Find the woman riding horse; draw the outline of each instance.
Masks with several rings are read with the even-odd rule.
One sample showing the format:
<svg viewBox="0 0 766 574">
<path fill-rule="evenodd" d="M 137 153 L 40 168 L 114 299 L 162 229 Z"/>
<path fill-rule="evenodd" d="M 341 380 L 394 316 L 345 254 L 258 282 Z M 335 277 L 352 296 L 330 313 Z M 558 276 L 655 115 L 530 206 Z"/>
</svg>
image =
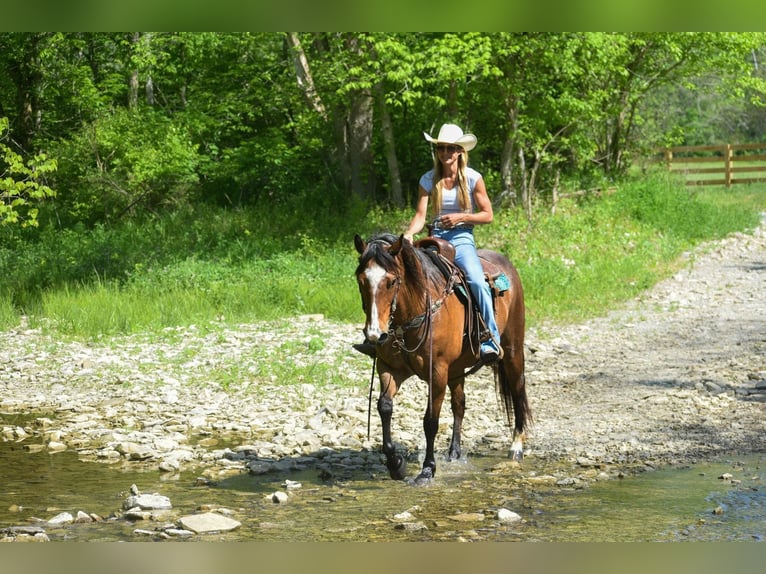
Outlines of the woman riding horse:
<svg viewBox="0 0 766 574">
<path fill-rule="evenodd" d="M 464 382 L 468 370 L 487 363 L 492 363 L 509 422 L 513 414 L 513 438 L 509 455 L 516 460 L 522 459 L 524 433 L 531 416 L 525 388 L 524 365 L 524 304 L 522 287 L 517 271 L 506 257 L 496 252 L 476 249 L 472 231 L 474 225 L 492 222 L 493 213 L 481 175 L 467 167 L 467 151 L 475 147 L 476 137 L 451 124 L 445 124 L 435 139 L 424 133 L 427 140 L 437 144 L 437 160 L 434 168 L 421 178 L 418 208 L 406 232 L 400 236 L 383 234 L 365 241 L 356 235 L 355 246 L 360 255 L 356 275 L 366 317 L 364 331 L 366 343 L 354 347 L 375 357 L 380 384 L 378 407 L 383 429 L 383 450 L 391 478 L 402 479 L 407 475 L 405 459 L 396 452 L 391 433 L 394 396 L 406 378 L 416 375 L 428 383 L 428 402 L 423 421 L 427 450 L 417 484 L 434 478 L 436 468 L 434 446 L 442 403 L 449 387 L 453 419 L 449 459 L 460 458 L 460 439 L 465 407 Z M 413 246 L 412 236 L 423 229 L 430 196 L 434 198 L 436 218 L 434 233 L 454 246 L 456 263 L 462 268 L 471 292 L 477 301 L 488 335 L 474 338 L 471 328 L 472 304 L 459 295 L 454 275 L 446 276 L 426 251 Z M 485 275 L 488 270 L 505 279 L 494 297 Z M 476 339 L 483 341 L 477 354 Z"/>
</svg>

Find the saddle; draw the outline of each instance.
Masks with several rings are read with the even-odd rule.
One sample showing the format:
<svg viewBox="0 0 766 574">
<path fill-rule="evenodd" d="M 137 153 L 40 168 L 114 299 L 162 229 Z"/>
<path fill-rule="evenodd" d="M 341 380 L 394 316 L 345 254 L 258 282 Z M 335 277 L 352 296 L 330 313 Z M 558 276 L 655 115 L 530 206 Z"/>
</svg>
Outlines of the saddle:
<svg viewBox="0 0 766 574">
<path fill-rule="evenodd" d="M 491 336 L 485 324 L 468 286 L 463 272 L 455 263 L 455 247 L 446 240 L 430 236 L 419 240 L 414 245 L 428 255 L 444 276 L 448 283 L 453 280 L 455 284 L 455 291 L 468 310 L 465 321 L 464 334 L 471 342 L 488 340 Z M 480 259 L 484 272 L 484 276 L 490 287 L 494 307 L 496 299 L 504 294 L 510 287 L 510 282 L 504 271 L 498 266 L 480 255 Z"/>
<path fill-rule="evenodd" d="M 414 245 L 425 252 L 442 272 L 447 281 L 456 273 L 462 278 L 463 273 L 455 263 L 455 247 L 446 240 L 436 237 L 430 236 L 416 241 Z M 484 271 L 485 280 L 488 282 L 494 298 L 503 294 L 510 286 L 509 280 L 501 268 L 485 258 L 480 256 L 480 260 Z M 464 279 L 459 282 L 464 285 Z"/>
</svg>

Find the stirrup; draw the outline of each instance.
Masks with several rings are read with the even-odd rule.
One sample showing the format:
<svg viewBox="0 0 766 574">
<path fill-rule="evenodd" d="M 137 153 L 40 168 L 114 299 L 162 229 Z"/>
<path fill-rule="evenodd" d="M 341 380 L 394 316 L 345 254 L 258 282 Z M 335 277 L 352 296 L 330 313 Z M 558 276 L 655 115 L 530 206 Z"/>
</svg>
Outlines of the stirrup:
<svg viewBox="0 0 766 574">
<path fill-rule="evenodd" d="M 504 353 L 502 347 L 498 347 L 498 350 L 492 349 L 485 351 L 480 351 L 480 362 L 484 365 L 490 365 L 500 361 L 503 357 Z"/>
</svg>

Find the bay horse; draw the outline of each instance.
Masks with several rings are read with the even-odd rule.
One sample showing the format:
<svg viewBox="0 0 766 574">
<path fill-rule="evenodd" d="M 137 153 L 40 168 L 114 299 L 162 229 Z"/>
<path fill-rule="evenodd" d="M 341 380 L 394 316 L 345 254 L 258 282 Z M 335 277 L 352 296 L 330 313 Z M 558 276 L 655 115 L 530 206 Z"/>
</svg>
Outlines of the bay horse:
<svg viewBox="0 0 766 574">
<path fill-rule="evenodd" d="M 453 424 L 448 461 L 461 457 L 461 432 L 465 409 L 464 381 L 466 376 L 483 366 L 479 359 L 479 339 L 471 333 L 479 333 L 472 322 L 478 320 L 470 299 L 466 301 L 467 284 L 461 289 L 458 278 L 463 275 L 455 266 L 453 274 L 444 273 L 436 258 L 400 235 L 380 234 L 365 241 L 357 234 L 353 240 L 360 259 L 355 272 L 366 318 L 363 330 L 367 340 L 375 344 L 375 364 L 380 386 L 377 408 L 382 424 L 382 448 L 391 478 L 402 481 L 406 476 L 406 461 L 395 449 L 391 432 L 394 398 L 403 382 L 414 374 L 428 384 L 428 399 L 423 421 L 426 449 L 422 470 L 415 480 L 416 484 L 426 483 L 436 475 L 434 445 L 442 404 L 449 387 Z M 531 417 L 525 386 L 524 344 L 525 312 L 522 286 L 517 270 L 505 256 L 494 251 L 478 249 L 483 267 L 507 278 L 505 289 L 500 294 L 493 288 L 496 319 L 501 338 L 502 358 L 492 366 L 497 387 L 502 397 L 507 419 L 514 429 L 509 457 L 521 461 L 526 428 Z M 420 242 L 446 244 L 445 249 L 454 249 L 446 241 L 429 238 Z"/>
</svg>

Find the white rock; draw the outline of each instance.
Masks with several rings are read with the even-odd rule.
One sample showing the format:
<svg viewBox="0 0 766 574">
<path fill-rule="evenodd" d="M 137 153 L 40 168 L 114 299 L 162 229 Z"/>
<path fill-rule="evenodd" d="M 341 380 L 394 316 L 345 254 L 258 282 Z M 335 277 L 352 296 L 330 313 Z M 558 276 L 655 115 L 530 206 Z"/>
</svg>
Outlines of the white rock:
<svg viewBox="0 0 766 574">
<path fill-rule="evenodd" d="M 171 509 L 172 505 L 168 497 L 157 494 L 141 494 L 128 497 L 123 504 L 123 509 L 130 509 L 136 507 L 138 507 L 143 510 L 158 510 Z"/>
<path fill-rule="evenodd" d="M 69 524 L 74 521 L 73 515 L 67 512 L 63 512 L 59 514 L 48 520 L 48 524 L 54 525 Z"/>
<path fill-rule="evenodd" d="M 283 503 L 287 502 L 288 498 L 288 494 L 282 491 L 275 491 L 271 496 L 271 497 L 272 502 L 279 504 L 279 503 Z"/>
<path fill-rule="evenodd" d="M 93 519 L 90 514 L 86 513 L 82 511 L 78 511 L 76 517 L 74 521 L 77 523 L 88 523 L 93 522 Z"/>
<path fill-rule="evenodd" d="M 510 524 L 519 522 L 523 519 L 519 514 L 505 508 L 500 508 L 497 513 L 497 518 L 501 523 Z"/>
<path fill-rule="evenodd" d="M 179 522 L 183 529 L 191 531 L 200 534 L 214 532 L 223 532 L 233 530 L 239 527 L 241 523 L 235 520 L 213 512 L 191 515 L 182 517 Z"/>
</svg>

